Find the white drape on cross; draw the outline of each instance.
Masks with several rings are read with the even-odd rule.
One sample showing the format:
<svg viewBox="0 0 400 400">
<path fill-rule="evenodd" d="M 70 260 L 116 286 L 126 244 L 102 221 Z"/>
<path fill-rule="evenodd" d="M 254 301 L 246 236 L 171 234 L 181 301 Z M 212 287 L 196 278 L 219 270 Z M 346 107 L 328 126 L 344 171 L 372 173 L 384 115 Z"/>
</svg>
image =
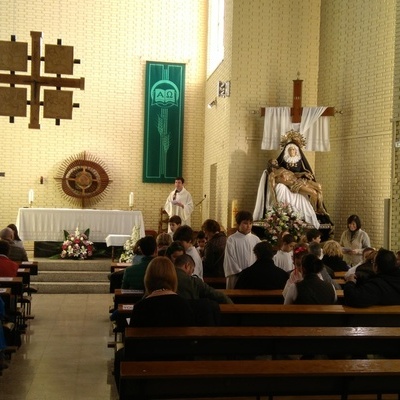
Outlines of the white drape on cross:
<svg viewBox="0 0 400 400">
<path fill-rule="evenodd" d="M 281 136 L 290 130 L 294 130 L 299 132 L 306 138 L 307 142 L 304 149 L 311 151 L 330 151 L 329 132 L 329 117 L 321 117 L 322 114 L 328 107 L 303 107 L 301 123 L 291 123 L 290 107 L 266 107 L 265 112 L 264 129 L 261 149 L 266 150 L 276 150 L 280 148 L 280 144 Z"/>
</svg>

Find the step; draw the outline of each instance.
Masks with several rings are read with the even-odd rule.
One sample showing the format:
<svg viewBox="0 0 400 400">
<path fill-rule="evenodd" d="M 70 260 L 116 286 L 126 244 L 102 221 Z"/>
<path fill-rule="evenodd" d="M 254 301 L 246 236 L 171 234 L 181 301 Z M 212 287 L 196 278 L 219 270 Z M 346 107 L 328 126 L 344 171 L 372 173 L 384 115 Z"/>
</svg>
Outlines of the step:
<svg viewBox="0 0 400 400">
<path fill-rule="evenodd" d="M 34 261 L 38 261 L 38 266 L 39 272 L 44 271 L 58 271 L 56 270 L 65 271 L 100 271 L 109 272 L 111 264 L 111 259 L 96 259 L 82 260 L 60 259 L 39 258 L 35 258 Z"/>
<path fill-rule="evenodd" d="M 109 283 L 103 282 L 38 282 L 36 285 L 38 289 L 38 294 L 102 294 L 109 293 Z"/>
<path fill-rule="evenodd" d="M 101 282 L 105 282 L 109 283 L 108 275 L 109 271 L 108 272 L 88 271 L 43 271 L 40 270 L 37 276 L 31 276 L 31 281 L 36 287 L 38 282 L 83 282 L 90 283 Z"/>
</svg>

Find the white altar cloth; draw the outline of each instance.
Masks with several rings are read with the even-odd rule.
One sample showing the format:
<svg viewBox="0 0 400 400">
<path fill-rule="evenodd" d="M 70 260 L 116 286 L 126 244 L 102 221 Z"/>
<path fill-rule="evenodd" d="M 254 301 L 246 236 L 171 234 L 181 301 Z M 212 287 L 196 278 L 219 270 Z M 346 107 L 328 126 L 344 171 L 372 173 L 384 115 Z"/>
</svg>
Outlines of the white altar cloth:
<svg viewBox="0 0 400 400">
<path fill-rule="evenodd" d="M 33 208 L 20 208 L 18 214 L 16 224 L 20 236 L 22 240 L 42 241 L 64 241 L 64 230 L 73 233 L 77 227 L 83 233 L 86 229 L 90 228 L 90 235 L 89 239 L 94 242 L 106 242 L 106 237 L 111 234 L 131 235 L 134 226 L 140 225 L 140 237 L 145 236 L 145 230 L 143 218 L 141 211 L 100 210 L 86 209 Z"/>
<path fill-rule="evenodd" d="M 125 244 L 127 240 L 129 240 L 131 236 L 129 235 L 123 235 L 111 234 L 106 237 L 106 241 L 107 247 L 114 246 L 122 246 Z"/>
</svg>

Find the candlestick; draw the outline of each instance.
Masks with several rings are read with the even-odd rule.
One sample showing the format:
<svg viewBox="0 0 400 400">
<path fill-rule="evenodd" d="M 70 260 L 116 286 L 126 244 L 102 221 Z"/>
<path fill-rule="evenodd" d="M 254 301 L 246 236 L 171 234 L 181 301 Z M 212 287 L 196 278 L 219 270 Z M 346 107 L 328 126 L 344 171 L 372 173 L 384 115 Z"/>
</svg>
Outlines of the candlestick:
<svg viewBox="0 0 400 400">
<path fill-rule="evenodd" d="M 31 207 L 34 200 L 34 190 L 32 189 L 30 189 L 28 193 L 28 200 L 30 207 Z"/>
<path fill-rule="evenodd" d="M 236 227 L 236 215 L 238 211 L 238 201 L 237 199 L 233 199 L 232 202 L 232 206 L 231 223 L 231 227 Z"/>
</svg>

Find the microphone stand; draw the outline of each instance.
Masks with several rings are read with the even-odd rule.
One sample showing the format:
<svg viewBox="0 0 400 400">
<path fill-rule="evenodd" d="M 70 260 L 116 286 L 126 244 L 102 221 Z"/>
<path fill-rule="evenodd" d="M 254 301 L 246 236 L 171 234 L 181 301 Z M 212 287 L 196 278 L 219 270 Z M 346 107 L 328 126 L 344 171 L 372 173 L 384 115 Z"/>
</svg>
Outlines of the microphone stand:
<svg viewBox="0 0 400 400">
<path fill-rule="evenodd" d="M 206 193 L 201 201 L 200 201 L 196 204 L 195 205 L 196 208 L 197 206 L 201 205 L 201 204 L 206 198 Z"/>
</svg>

